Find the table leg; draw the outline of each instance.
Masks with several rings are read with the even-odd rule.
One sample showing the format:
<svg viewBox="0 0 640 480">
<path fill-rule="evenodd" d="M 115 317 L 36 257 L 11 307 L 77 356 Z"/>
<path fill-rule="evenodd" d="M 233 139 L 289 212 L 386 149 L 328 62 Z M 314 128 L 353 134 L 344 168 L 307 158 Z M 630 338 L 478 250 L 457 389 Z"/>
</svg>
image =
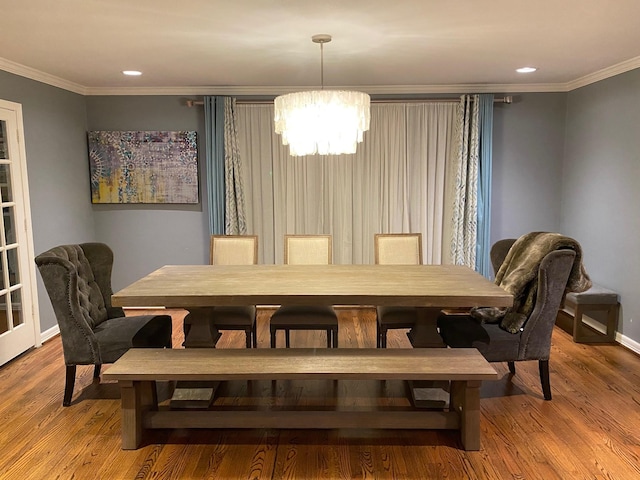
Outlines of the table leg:
<svg viewBox="0 0 640 480">
<path fill-rule="evenodd" d="M 186 332 L 184 344 L 184 348 L 214 348 L 221 335 L 215 326 L 211 321 L 213 314 L 213 308 L 201 307 L 197 308 L 188 308 L 189 314 L 185 319 L 185 330 Z M 170 403 L 171 408 L 207 408 L 212 402 L 219 382 L 189 382 L 181 381 L 176 384 Z"/>
<path fill-rule="evenodd" d="M 441 338 L 437 330 L 437 319 L 441 312 L 441 308 L 421 307 L 417 311 L 418 318 L 416 324 L 407 334 L 411 343 L 414 348 L 439 348 L 446 347 Z"/>
<path fill-rule="evenodd" d="M 185 319 L 185 330 L 186 332 L 184 344 L 185 348 L 201 348 L 206 347 L 213 348 L 221 335 L 215 326 L 211 321 L 213 314 L 213 308 L 201 307 L 196 308 L 188 308 L 189 314 Z"/>
</svg>

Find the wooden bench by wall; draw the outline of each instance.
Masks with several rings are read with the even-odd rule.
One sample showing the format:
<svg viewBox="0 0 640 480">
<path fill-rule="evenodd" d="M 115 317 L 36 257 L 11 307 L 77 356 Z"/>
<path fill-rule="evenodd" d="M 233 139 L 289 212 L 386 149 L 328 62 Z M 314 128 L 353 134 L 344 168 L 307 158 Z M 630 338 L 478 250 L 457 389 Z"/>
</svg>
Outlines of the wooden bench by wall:
<svg viewBox="0 0 640 480">
<path fill-rule="evenodd" d="M 592 287 L 584 292 L 577 293 L 571 292 L 566 295 L 561 313 L 570 317 L 573 319 L 573 325 L 572 332 L 574 342 L 579 343 L 589 343 L 614 342 L 618 320 L 620 306 L 618 293 L 614 291 L 593 283 Z M 605 332 L 602 333 L 586 326 L 583 322 L 583 315 L 587 315 L 593 311 L 606 311 L 606 319 Z"/>
<path fill-rule="evenodd" d="M 167 349 L 131 349 L 104 373 L 104 379 L 118 380 L 121 390 L 122 412 L 122 449 L 135 449 L 139 447 L 144 429 L 151 428 L 379 428 L 402 429 L 459 429 L 463 447 L 467 450 L 480 450 L 480 401 L 479 390 L 482 380 L 495 380 L 498 374 L 476 349 L 439 349 Z M 451 381 L 449 411 L 392 410 L 360 411 L 256 410 L 216 411 L 215 406 L 208 410 L 194 411 L 159 409 L 155 394 L 155 381 L 295 380 L 313 380 L 317 379 Z"/>
</svg>

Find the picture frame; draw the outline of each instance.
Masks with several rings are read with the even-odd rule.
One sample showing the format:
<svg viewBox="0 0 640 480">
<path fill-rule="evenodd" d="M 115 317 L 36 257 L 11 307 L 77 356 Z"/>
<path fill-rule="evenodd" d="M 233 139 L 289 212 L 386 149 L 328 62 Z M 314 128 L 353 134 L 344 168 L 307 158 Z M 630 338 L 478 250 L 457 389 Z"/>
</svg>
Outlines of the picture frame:
<svg viewBox="0 0 640 480">
<path fill-rule="evenodd" d="M 93 204 L 197 204 L 199 200 L 197 136 L 195 131 L 89 131 L 88 142 L 91 185 L 91 199 Z"/>
</svg>

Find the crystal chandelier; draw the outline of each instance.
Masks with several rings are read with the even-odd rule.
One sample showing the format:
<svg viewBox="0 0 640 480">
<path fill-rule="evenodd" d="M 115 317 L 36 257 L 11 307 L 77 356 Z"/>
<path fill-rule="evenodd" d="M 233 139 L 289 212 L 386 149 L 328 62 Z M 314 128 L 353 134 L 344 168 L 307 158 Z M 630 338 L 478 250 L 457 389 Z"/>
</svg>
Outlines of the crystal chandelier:
<svg viewBox="0 0 640 480">
<path fill-rule="evenodd" d="M 363 132 L 369 130 L 370 116 L 370 96 L 364 93 L 353 91 L 324 90 L 323 63 L 323 44 L 331 41 L 331 35 L 316 35 L 311 38 L 314 43 L 319 43 L 321 48 L 321 90 L 305 91 L 278 96 L 274 101 L 274 120 L 276 133 L 281 134 L 283 145 L 289 145 L 290 156 L 299 156 L 316 154 L 325 155 L 352 154 L 356 152 L 357 144 L 363 141 Z"/>
</svg>

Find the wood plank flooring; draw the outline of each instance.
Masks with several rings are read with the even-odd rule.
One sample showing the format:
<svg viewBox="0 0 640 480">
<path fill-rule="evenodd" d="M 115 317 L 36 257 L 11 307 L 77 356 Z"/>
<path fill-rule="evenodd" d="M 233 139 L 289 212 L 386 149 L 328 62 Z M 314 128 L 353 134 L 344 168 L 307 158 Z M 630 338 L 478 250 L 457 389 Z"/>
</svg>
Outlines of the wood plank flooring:
<svg viewBox="0 0 640 480">
<path fill-rule="evenodd" d="M 92 366 L 79 367 L 72 406 L 63 409 L 64 365 L 59 337 L 0 368 L 0 419 L 0 479 L 116 479 L 458 479 L 640 479 L 640 357 L 620 346 L 574 344 L 568 334 L 556 327 L 550 363 L 553 401 L 543 401 L 536 362 L 518 362 L 516 375 L 511 377 L 505 364 L 494 364 L 500 375 L 498 382 L 484 382 L 481 394 L 482 449 L 478 452 L 461 451 L 456 431 L 374 430 L 151 430 L 140 450 L 130 451 L 120 450 L 120 409 L 117 383 L 92 383 Z M 342 404 L 352 406 L 379 404 L 386 408 L 407 405 L 403 382 L 313 381 L 264 382 L 231 382 L 222 390 L 218 403 L 234 406 L 250 403 L 256 395 L 272 395 L 272 401 L 284 405 L 310 406 Z M 340 309 L 340 346 L 345 347 L 375 347 L 375 314 L 371 309 Z M 325 346 L 323 332 L 292 332 L 292 346 Z M 243 333 L 227 332 L 221 337 L 218 348 L 244 348 Z M 265 348 L 270 344 L 267 323 L 270 311 L 259 311 L 259 346 Z M 174 321 L 174 346 L 182 343 L 181 322 L 185 311 L 171 311 Z M 388 348 L 410 348 L 403 330 L 391 333 Z"/>
</svg>

